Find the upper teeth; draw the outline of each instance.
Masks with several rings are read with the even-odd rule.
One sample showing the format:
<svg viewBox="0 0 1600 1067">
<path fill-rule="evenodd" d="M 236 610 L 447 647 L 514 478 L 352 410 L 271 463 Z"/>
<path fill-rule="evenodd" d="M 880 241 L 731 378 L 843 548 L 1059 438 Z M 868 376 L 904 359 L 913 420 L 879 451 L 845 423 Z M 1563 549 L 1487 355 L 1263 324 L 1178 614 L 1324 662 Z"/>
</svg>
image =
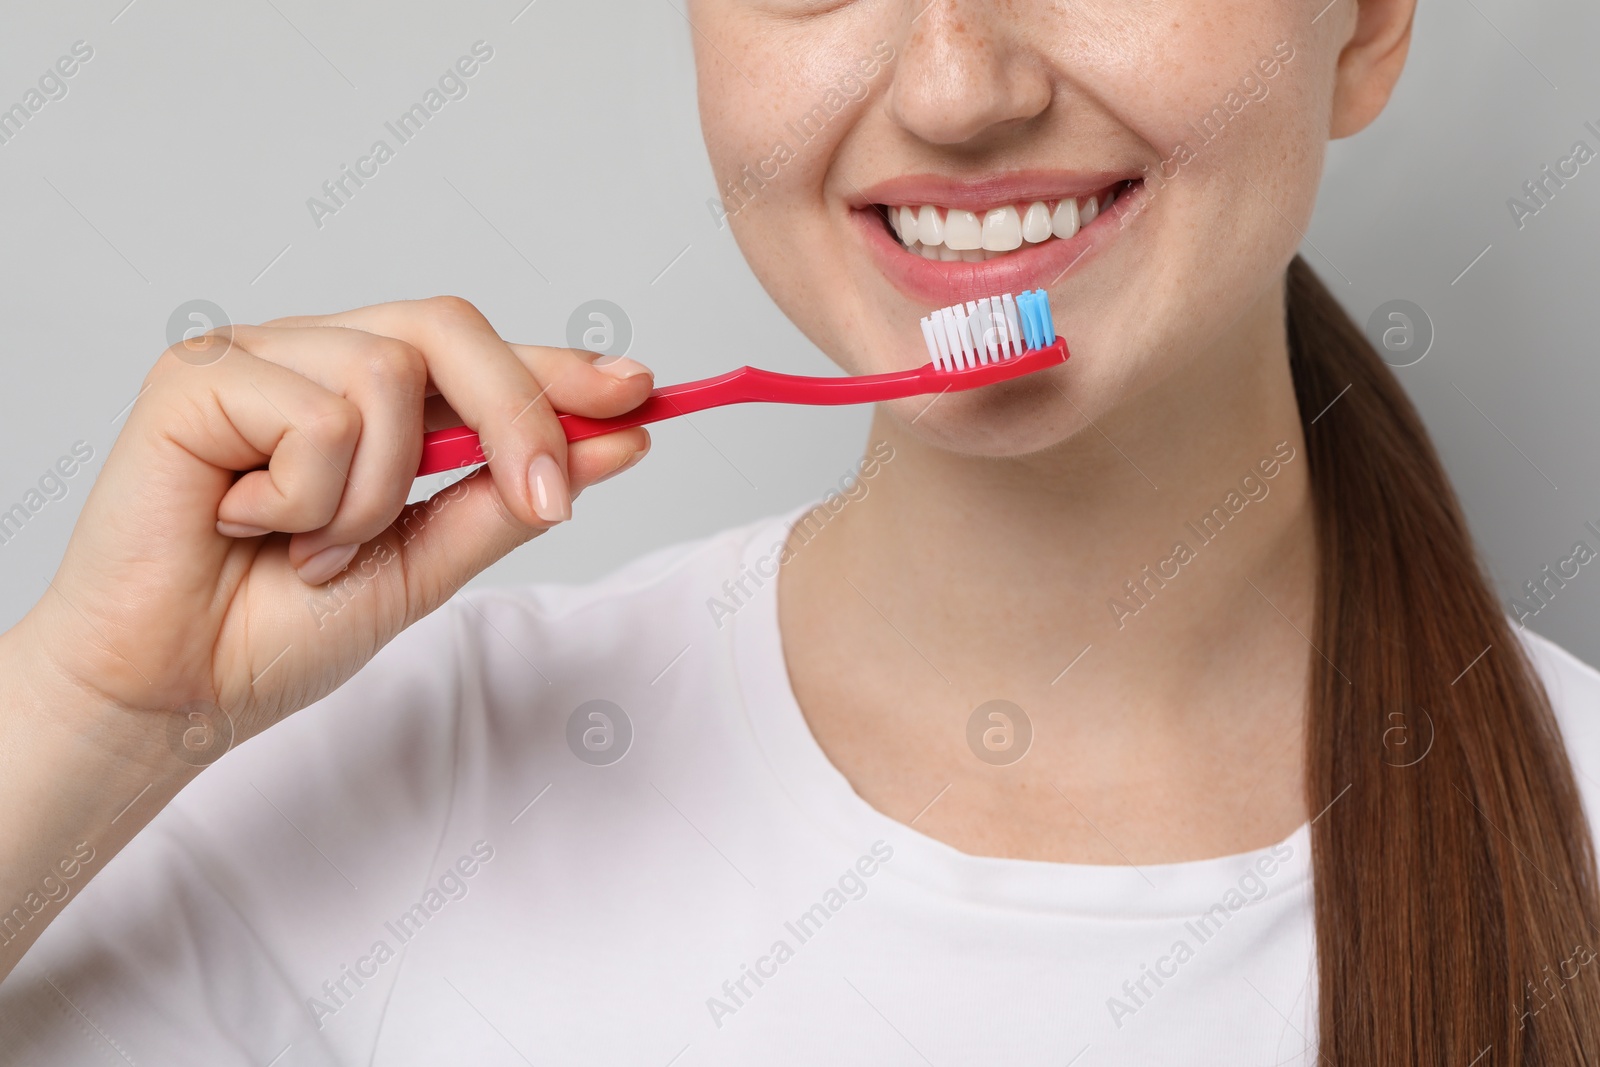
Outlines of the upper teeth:
<svg viewBox="0 0 1600 1067">
<path fill-rule="evenodd" d="M 1115 198 L 1113 192 L 1101 198 L 1094 196 L 1003 205 L 987 210 L 981 215 L 965 209 L 947 209 L 932 205 L 888 207 L 886 214 L 893 230 L 908 249 L 932 260 L 977 262 L 1028 244 L 1038 244 L 1053 238 L 1071 238 Z"/>
</svg>

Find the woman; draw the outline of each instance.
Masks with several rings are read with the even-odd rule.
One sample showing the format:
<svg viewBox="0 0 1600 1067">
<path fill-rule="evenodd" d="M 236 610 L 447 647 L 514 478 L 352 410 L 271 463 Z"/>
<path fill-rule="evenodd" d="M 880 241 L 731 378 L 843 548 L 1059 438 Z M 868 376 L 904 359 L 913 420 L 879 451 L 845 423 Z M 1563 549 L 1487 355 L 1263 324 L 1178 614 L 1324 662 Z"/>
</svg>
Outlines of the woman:
<svg viewBox="0 0 1600 1067">
<path fill-rule="evenodd" d="M 1600 741 L 1586 732 L 1600 677 L 1500 613 L 1426 433 L 1391 374 L 1296 254 L 1329 138 L 1355 134 L 1380 112 L 1404 64 L 1411 0 L 1159 5 L 702 0 L 691 6 L 704 130 L 733 233 L 773 299 L 849 374 L 923 363 L 917 315 L 963 298 L 1047 286 L 1070 363 L 997 388 L 884 404 L 846 496 L 638 560 L 595 585 L 450 595 L 502 554 L 571 516 L 572 495 L 638 461 L 649 441 L 639 429 L 566 446 L 553 413 L 618 414 L 651 388 L 642 366 L 503 341 L 468 302 L 447 298 L 248 326 L 162 356 L 101 474 L 49 593 L 3 641 L 3 898 L 7 1062 L 526 1063 L 1582 1063 L 1600 1056 L 1594 849 L 1578 783 L 1600 779 Z M 425 418 L 478 428 L 488 467 L 423 505 L 403 506 Z M 199 778 L 196 766 L 285 720 Z"/>
</svg>

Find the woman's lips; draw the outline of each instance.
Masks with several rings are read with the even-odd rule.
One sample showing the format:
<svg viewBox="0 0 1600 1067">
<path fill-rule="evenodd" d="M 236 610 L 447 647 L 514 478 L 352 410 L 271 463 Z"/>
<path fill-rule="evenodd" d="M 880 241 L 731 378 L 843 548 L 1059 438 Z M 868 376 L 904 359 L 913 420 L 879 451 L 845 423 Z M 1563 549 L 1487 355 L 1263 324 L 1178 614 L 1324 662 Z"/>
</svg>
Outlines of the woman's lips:
<svg viewBox="0 0 1600 1067">
<path fill-rule="evenodd" d="M 1029 244 L 983 262 L 950 262 L 928 259 L 904 247 L 890 231 L 876 203 L 851 208 L 850 214 L 874 261 L 894 285 L 914 301 L 931 308 L 1032 288 L 1048 288 L 1095 250 L 1111 241 L 1145 192 L 1143 181 L 1135 180 L 1119 186 L 1115 201 L 1069 238 L 1053 237 L 1041 243 Z"/>
</svg>

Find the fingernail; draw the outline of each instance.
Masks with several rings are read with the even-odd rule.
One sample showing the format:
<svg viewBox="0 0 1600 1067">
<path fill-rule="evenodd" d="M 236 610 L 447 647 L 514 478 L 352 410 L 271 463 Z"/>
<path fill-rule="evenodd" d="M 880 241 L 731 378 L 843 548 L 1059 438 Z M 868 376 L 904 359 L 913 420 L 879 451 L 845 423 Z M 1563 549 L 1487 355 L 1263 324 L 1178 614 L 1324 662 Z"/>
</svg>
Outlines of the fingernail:
<svg viewBox="0 0 1600 1067">
<path fill-rule="evenodd" d="M 235 538 L 248 538 L 266 535 L 271 532 L 268 529 L 252 525 L 219 520 L 216 524 L 217 531 L 222 535 Z"/>
<path fill-rule="evenodd" d="M 321 585 L 345 569 L 360 547 L 358 544 L 330 546 L 314 554 L 296 569 L 302 581 L 310 585 Z"/>
<path fill-rule="evenodd" d="M 596 363 L 594 367 L 602 373 L 619 380 L 625 380 L 643 375 L 648 375 L 652 373 L 649 368 L 631 358 L 619 357 L 615 359 Z"/>
<path fill-rule="evenodd" d="M 566 480 L 559 466 L 549 454 L 540 454 L 530 463 L 529 482 L 535 511 L 539 518 L 548 523 L 556 523 L 568 520 L 571 516 L 570 496 Z"/>
</svg>

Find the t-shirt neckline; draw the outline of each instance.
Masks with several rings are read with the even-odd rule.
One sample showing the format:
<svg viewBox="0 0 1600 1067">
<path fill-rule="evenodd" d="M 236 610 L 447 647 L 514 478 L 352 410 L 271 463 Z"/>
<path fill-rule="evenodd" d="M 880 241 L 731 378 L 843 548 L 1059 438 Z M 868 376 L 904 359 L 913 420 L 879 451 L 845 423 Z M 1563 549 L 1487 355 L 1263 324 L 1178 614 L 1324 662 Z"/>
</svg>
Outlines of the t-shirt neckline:
<svg viewBox="0 0 1600 1067">
<path fill-rule="evenodd" d="M 795 521 L 818 505 L 811 503 L 750 525 L 733 561 L 744 588 L 755 588 L 728 622 L 733 665 L 749 726 L 779 784 L 807 819 L 842 845 L 863 849 L 881 838 L 894 846 L 894 860 L 884 868 L 935 893 L 982 906 L 1117 918 L 1180 917 L 1204 912 L 1235 890 L 1253 901 L 1277 896 L 1302 885 L 1310 875 L 1310 829 L 1306 822 L 1274 846 L 1226 856 L 1165 864 L 1095 865 L 980 856 L 964 853 L 880 812 L 860 797 L 824 752 L 809 728 L 789 680 L 777 610 L 778 556 Z"/>
</svg>

